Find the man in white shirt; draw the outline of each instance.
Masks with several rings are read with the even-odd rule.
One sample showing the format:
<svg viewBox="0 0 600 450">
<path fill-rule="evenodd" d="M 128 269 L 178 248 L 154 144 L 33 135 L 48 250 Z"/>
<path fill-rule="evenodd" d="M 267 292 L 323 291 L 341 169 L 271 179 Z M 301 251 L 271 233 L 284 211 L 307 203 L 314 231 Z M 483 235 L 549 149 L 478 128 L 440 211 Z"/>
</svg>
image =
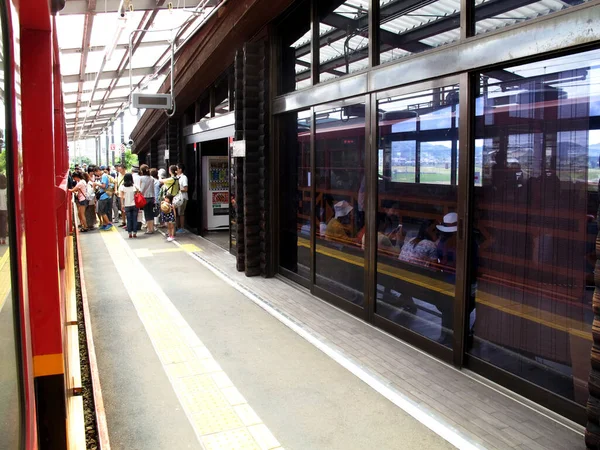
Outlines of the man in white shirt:
<svg viewBox="0 0 600 450">
<path fill-rule="evenodd" d="M 177 210 L 177 228 L 176 233 L 184 233 L 185 217 L 185 210 L 187 205 L 188 199 L 188 179 L 184 172 L 185 168 L 184 164 L 180 163 L 177 166 L 177 173 L 179 185 L 183 200 L 183 202 Z"/>
<path fill-rule="evenodd" d="M 120 195 L 115 195 L 114 198 L 113 209 L 117 209 L 114 212 L 115 221 L 119 220 L 118 219 L 118 212 L 121 211 L 121 216 L 122 228 L 126 228 L 126 218 L 124 206 L 121 203 Z M 120 188 L 123 183 L 124 176 L 126 172 L 124 164 L 118 164 L 116 168 L 117 172 L 117 181 L 116 192 L 118 193 Z"/>
</svg>

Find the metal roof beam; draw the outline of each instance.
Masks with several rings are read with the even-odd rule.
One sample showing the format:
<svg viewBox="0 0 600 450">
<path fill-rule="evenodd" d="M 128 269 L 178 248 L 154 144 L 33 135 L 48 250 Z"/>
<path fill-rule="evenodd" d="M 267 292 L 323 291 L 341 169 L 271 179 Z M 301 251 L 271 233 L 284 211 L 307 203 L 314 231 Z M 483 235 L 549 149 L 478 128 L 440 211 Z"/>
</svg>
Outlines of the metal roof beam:
<svg viewBox="0 0 600 450">
<path fill-rule="evenodd" d="M 145 76 L 154 74 L 156 67 L 145 67 L 143 68 L 137 68 L 132 70 L 132 76 Z M 105 71 L 100 74 L 100 79 L 114 79 L 119 75 L 119 71 Z M 62 83 L 74 83 L 80 81 L 80 75 L 68 75 L 62 77 Z M 97 74 L 95 73 L 85 73 L 84 78 L 90 77 L 91 78 L 95 78 Z"/>
<path fill-rule="evenodd" d="M 170 45 L 170 42 L 167 40 L 158 40 L 156 41 L 152 41 L 144 42 L 140 43 L 139 47 L 157 47 Z M 83 52 L 83 48 L 67 48 L 65 49 L 61 49 L 60 52 L 62 54 L 78 54 Z M 92 46 L 88 48 L 88 52 L 98 52 L 105 51 L 105 46 Z M 128 44 L 119 44 L 116 46 L 116 50 L 128 50 Z"/>
<path fill-rule="evenodd" d="M 422 0 L 399 0 L 390 3 L 380 8 L 380 15 L 383 19 L 379 22 L 387 22 L 396 18 L 409 13 L 418 8 L 434 2 L 436 0 L 432 0 L 425 2 Z M 341 16 L 339 16 L 348 21 L 357 23 L 351 24 L 348 22 L 343 23 L 333 18 L 332 20 L 337 22 L 341 25 L 343 25 L 342 29 L 334 29 L 322 35 L 320 39 L 320 46 L 323 47 L 329 43 L 341 39 L 346 36 L 346 25 L 350 25 L 354 27 L 353 29 L 360 28 L 366 28 L 368 24 L 368 16 L 355 21 Z M 297 58 L 310 53 L 310 43 L 297 47 L 296 54 Z M 336 26 L 328 23 L 324 18 L 321 22 L 334 26 Z M 387 37 L 385 30 L 380 30 L 384 32 L 383 40 Z"/>
<path fill-rule="evenodd" d="M 141 33 L 137 34 L 134 41 L 129 41 L 132 43 L 132 47 L 129 52 L 125 52 L 120 62 L 116 72 L 116 75 L 110 83 L 108 91 L 104 93 L 103 101 L 107 101 L 113 91 L 114 90 L 119 79 L 125 72 L 127 65 L 131 63 L 130 59 L 134 56 L 147 31 L 152 25 L 159 11 L 155 9 L 152 12 L 146 11 L 139 23 L 137 28 L 141 30 Z M 92 121 L 92 126 L 94 125 L 100 116 L 103 108 L 103 104 L 101 104 L 98 109 L 95 116 Z M 165 0 L 156 0 L 156 6 L 162 6 L 165 2 Z"/>
<path fill-rule="evenodd" d="M 408 48 L 414 45 L 425 46 L 420 50 L 425 50 L 431 47 L 417 41 L 419 41 L 460 27 L 460 13 L 455 13 L 444 18 L 434 21 L 400 34 L 394 34 L 381 29 L 382 52 L 395 48 L 401 48 L 410 51 L 415 51 Z M 534 3 L 540 0 L 490 0 L 490 1 L 478 7 L 475 11 L 475 20 L 481 20 L 505 13 L 514 9 Z M 342 55 L 341 57 L 328 61 L 321 66 L 321 71 L 327 71 L 346 65 L 346 58 Z M 366 57 L 361 51 L 348 56 L 348 63 L 357 61 Z M 299 72 L 296 76 L 296 80 L 301 81 L 310 78 L 310 70 Z M 328 15 L 327 19 L 332 23 L 342 23 L 339 18 L 330 18 Z M 351 22 L 357 22 L 349 19 L 342 16 L 342 18 Z"/>
<path fill-rule="evenodd" d="M 69 0 L 59 14 L 64 15 L 84 14 L 88 11 L 87 4 L 87 0 Z M 113 13 L 118 11 L 120 0 L 108 0 L 104 1 L 101 1 L 92 11 L 97 14 L 104 13 Z M 158 9 L 168 9 L 168 6 L 159 5 L 156 0 L 136 0 L 133 3 L 135 11 L 146 11 Z M 217 5 L 221 0 L 210 0 L 206 6 L 213 7 Z M 191 5 L 188 9 L 192 9 Z"/>
<path fill-rule="evenodd" d="M 98 100 L 92 101 L 91 106 L 98 106 L 104 103 L 104 104 L 123 103 L 128 101 L 130 97 L 117 97 L 113 98 L 108 98 L 105 102 L 102 100 Z M 68 103 L 64 104 L 64 109 L 72 109 L 77 107 L 77 103 Z M 96 91 L 98 92 L 98 88 Z"/>
</svg>

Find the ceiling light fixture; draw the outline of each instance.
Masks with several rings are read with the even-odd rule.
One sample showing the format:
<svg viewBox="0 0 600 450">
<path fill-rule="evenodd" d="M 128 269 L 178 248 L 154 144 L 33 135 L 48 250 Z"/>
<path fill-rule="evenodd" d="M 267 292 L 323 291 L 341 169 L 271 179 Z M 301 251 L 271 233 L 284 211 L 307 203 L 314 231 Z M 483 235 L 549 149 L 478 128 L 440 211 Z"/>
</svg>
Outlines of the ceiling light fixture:
<svg viewBox="0 0 600 450">
<path fill-rule="evenodd" d="M 107 51 L 106 52 L 106 61 L 110 61 L 117 46 L 122 33 L 126 26 L 127 22 L 127 15 L 117 18 L 117 28 L 113 37 L 113 42 L 112 40 L 111 45 L 106 47 Z"/>
</svg>

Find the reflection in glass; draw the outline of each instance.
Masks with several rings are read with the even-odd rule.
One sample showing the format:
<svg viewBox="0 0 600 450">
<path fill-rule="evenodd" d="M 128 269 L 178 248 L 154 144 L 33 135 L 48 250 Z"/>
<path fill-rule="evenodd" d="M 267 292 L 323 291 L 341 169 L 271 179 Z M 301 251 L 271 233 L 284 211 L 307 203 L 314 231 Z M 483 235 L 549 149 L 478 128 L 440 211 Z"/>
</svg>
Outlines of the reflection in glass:
<svg viewBox="0 0 600 450">
<path fill-rule="evenodd" d="M 319 54 L 320 65 L 319 70 L 319 81 L 325 81 L 354 72 L 365 69 L 369 66 L 368 52 L 369 36 L 368 18 L 369 8 L 369 2 L 362 0 L 346 0 L 334 10 L 321 19 L 319 25 L 320 29 L 321 43 Z M 301 77 L 308 76 L 302 73 Z"/>
<path fill-rule="evenodd" d="M 579 4 L 585 3 L 590 0 L 546 1 L 535 1 L 527 0 L 496 2 L 489 0 L 475 0 L 475 6 L 476 34 L 486 33 L 492 31 L 511 25 L 520 23 L 543 16 L 548 15 Z"/>
<path fill-rule="evenodd" d="M 0 137 L 2 141 L 2 147 L 0 147 L 0 447 L 7 448 L 18 448 L 20 430 L 19 429 L 20 405 L 18 369 L 16 347 L 16 338 L 14 318 L 15 313 L 11 291 L 9 249 L 7 245 L 8 215 L 7 175 L 6 152 L 10 150 L 9 143 L 6 139 L 6 102 L 4 96 L 7 91 L 5 84 L 0 92 L 0 107 L 2 111 L 0 115 Z M 5 80 L 3 58 L 6 53 L 5 49 L 0 54 L 0 80 Z M 0 33 L 0 42 L 4 41 Z"/>
<path fill-rule="evenodd" d="M 310 217 L 311 207 L 310 184 L 310 111 L 286 114 L 280 118 L 281 136 L 280 173 L 287 174 L 280 179 L 280 266 L 308 280 L 310 279 Z"/>
<path fill-rule="evenodd" d="M 414 7 L 406 7 L 402 2 L 386 0 L 380 0 L 380 59 L 382 63 L 425 51 L 456 41 L 460 38 L 460 0 L 423 1 Z"/>
<path fill-rule="evenodd" d="M 280 89 L 279 93 L 285 93 L 306 87 L 311 85 L 310 75 L 311 59 L 310 0 L 304 0 L 295 3 L 292 9 L 278 25 L 279 34 L 281 37 L 281 57 L 279 61 Z"/>
<path fill-rule="evenodd" d="M 378 101 L 379 119 L 379 164 L 382 168 L 378 183 L 377 223 L 377 276 L 376 313 L 419 334 L 448 346 L 452 346 L 453 326 L 453 308 L 455 283 L 457 214 L 456 216 L 458 137 L 458 86 L 449 86 Z"/>
<path fill-rule="evenodd" d="M 476 139 L 474 194 L 473 266 L 471 272 L 474 297 L 470 307 L 468 350 L 472 355 L 569 399 L 585 405 L 588 395 L 587 386 L 593 314 L 591 308 L 594 285 L 595 243 L 598 232 L 598 187 L 600 144 L 600 90 L 600 52 L 594 51 L 481 74 L 475 127 Z"/>
<path fill-rule="evenodd" d="M 362 305 L 364 300 L 364 269 L 365 197 L 365 103 L 359 103 L 319 111 L 315 114 L 316 126 L 315 158 L 316 210 L 316 285 L 355 304 Z"/>
</svg>

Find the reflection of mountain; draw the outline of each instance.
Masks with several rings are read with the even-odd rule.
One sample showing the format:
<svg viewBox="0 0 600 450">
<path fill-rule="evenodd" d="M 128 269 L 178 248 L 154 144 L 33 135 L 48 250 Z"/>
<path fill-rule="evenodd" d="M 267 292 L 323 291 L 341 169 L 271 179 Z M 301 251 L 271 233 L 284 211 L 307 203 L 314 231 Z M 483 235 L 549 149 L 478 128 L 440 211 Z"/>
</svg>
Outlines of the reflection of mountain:
<svg viewBox="0 0 600 450">
<path fill-rule="evenodd" d="M 593 158 L 597 160 L 600 156 L 600 143 L 586 146 L 576 142 L 561 142 L 558 144 L 559 152 L 559 158 L 563 159 L 576 156 Z M 422 157 L 442 162 L 450 161 L 451 155 L 451 148 L 433 142 L 422 142 L 420 148 Z M 416 146 L 415 141 L 397 141 L 392 143 L 392 158 L 414 159 Z M 533 152 L 531 145 L 525 144 L 513 144 L 509 150 L 509 155 L 518 158 L 525 157 Z M 476 146 L 475 150 L 476 158 L 481 158 L 484 149 L 483 146 Z M 493 149 L 488 148 L 488 153 Z"/>
<path fill-rule="evenodd" d="M 427 160 L 442 163 L 450 162 L 451 158 L 451 148 L 434 142 L 422 142 L 420 146 L 421 158 Z M 414 161 L 416 145 L 415 141 L 394 141 L 392 144 L 392 158 L 394 162 L 399 163 L 402 161 Z M 481 160 L 482 156 L 483 148 L 482 146 L 476 146 L 475 150 L 476 154 L 476 160 Z"/>
</svg>

